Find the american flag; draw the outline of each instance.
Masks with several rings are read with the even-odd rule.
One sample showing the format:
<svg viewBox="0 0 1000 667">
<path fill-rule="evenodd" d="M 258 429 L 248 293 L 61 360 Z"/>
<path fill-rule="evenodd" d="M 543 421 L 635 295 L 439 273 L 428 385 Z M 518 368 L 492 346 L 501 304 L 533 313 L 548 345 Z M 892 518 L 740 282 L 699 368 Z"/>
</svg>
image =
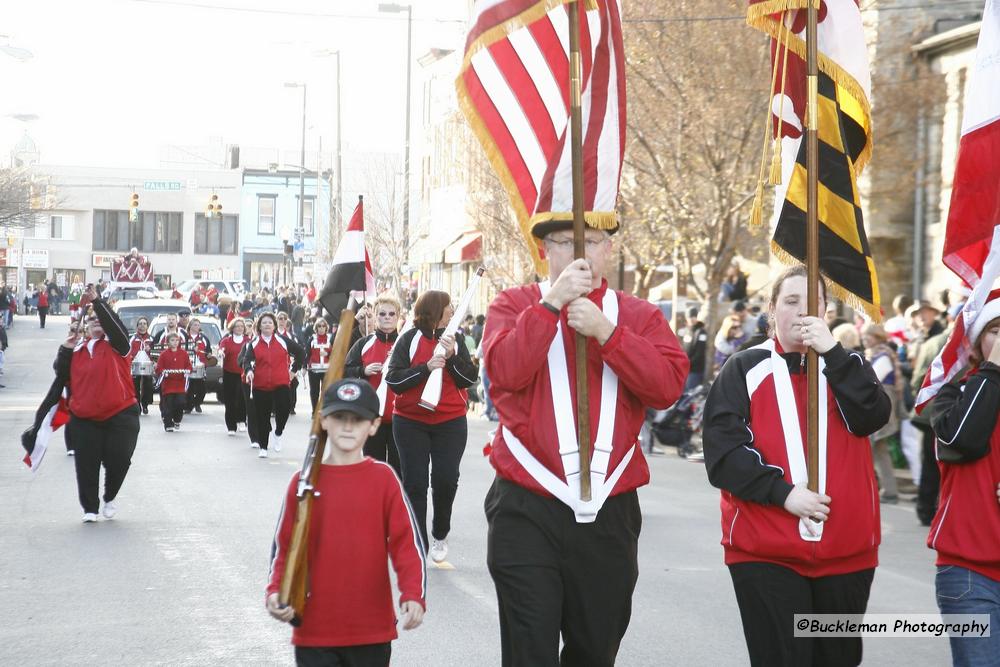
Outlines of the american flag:
<svg viewBox="0 0 1000 667">
<path fill-rule="evenodd" d="M 475 6 L 461 70 L 456 85 L 460 104 L 508 194 L 540 274 L 545 266 L 529 233 L 533 224 L 551 219 L 571 220 L 573 202 L 570 134 L 569 16 L 566 0 L 480 0 Z M 585 200 L 587 224 L 600 228 L 613 228 L 625 142 L 626 103 L 624 51 L 621 27 L 621 8 L 618 0 L 582 0 L 580 34 Z"/>
<path fill-rule="evenodd" d="M 962 131 L 944 242 L 943 262 L 972 288 L 972 292 L 946 344 L 930 368 L 916 399 L 917 411 L 921 410 L 966 364 L 972 341 L 966 340 L 966 332 L 971 331 L 984 308 L 996 295 L 991 291 L 1000 274 L 1000 185 L 996 179 L 1000 169 L 1000 58 L 1000 1 L 987 0 L 983 15 L 976 57 L 966 94 Z"/>
</svg>

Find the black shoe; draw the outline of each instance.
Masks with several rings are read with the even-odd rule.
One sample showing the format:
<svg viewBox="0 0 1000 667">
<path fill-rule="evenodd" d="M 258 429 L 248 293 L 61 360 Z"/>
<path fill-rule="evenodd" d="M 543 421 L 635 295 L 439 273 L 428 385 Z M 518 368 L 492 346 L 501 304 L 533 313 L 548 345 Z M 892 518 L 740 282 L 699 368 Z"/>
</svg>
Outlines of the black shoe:
<svg viewBox="0 0 1000 667">
<path fill-rule="evenodd" d="M 290 409 L 290 415 L 295 415 L 296 413 L 297 412 L 293 409 Z"/>
<path fill-rule="evenodd" d="M 200 405 L 196 405 L 194 409 L 198 414 L 201 414 L 202 413 L 202 409 Z"/>
<path fill-rule="evenodd" d="M 184 410 L 184 414 L 191 414 L 192 410 L 193 409 L 185 408 Z"/>
<path fill-rule="evenodd" d="M 142 406 L 142 413 L 143 415 L 147 415 L 149 414 L 148 407 L 149 406 Z"/>
</svg>

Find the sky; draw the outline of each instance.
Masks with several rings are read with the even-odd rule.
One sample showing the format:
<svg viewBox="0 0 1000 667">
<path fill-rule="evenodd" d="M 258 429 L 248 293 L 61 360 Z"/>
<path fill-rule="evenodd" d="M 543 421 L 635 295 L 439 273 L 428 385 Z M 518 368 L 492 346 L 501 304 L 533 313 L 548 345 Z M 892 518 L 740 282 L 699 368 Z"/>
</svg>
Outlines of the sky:
<svg viewBox="0 0 1000 667">
<path fill-rule="evenodd" d="M 115 167 L 157 167 L 163 145 L 197 146 L 219 137 L 224 144 L 297 150 L 301 142 L 302 90 L 283 87 L 286 82 L 306 82 L 307 146 L 313 149 L 321 137 L 325 153 L 336 139 L 336 57 L 323 54 L 338 49 L 342 52 L 342 141 L 345 151 L 402 152 L 404 140 L 406 67 L 406 13 L 380 13 L 375 0 L 5 0 L 0 3 L 0 44 L 28 50 L 34 56 L 23 62 L 0 51 L 0 160 L 6 166 L 10 149 L 26 130 L 39 146 L 43 163 Z M 463 47 L 469 3 L 465 0 L 413 0 L 413 129 L 419 125 L 420 93 L 417 58 L 432 47 L 457 48 Z M 12 115 L 35 114 L 39 119 L 25 122 Z"/>
</svg>

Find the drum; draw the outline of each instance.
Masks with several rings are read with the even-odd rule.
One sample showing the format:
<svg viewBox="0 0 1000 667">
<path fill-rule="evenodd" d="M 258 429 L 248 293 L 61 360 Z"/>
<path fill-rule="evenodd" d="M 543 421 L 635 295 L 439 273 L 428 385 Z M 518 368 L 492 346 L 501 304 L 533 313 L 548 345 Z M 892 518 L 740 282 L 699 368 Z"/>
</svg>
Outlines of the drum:
<svg viewBox="0 0 1000 667">
<path fill-rule="evenodd" d="M 203 364 L 197 362 L 192 368 L 190 375 L 190 379 L 205 379 L 206 375 L 206 366 Z"/>
<path fill-rule="evenodd" d="M 155 366 L 152 361 L 143 361 L 138 359 L 132 362 L 131 373 L 134 376 L 152 376 L 154 373 Z"/>
</svg>

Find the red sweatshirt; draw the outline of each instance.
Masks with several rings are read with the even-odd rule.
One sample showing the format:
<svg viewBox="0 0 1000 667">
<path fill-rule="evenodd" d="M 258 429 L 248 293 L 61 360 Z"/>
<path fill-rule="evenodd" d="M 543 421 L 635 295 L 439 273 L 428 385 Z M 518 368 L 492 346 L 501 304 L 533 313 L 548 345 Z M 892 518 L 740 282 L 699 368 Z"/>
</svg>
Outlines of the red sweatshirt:
<svg viewBox="0 0 1000 667">
<path fill-rule="evenodd" d="M 105 338 L 88 340 L 77 345 L 72 355 L 70 371 L 70 413 L 79 418 L 100 421 L 108 419 L 137 402 L 131 374 L 131 365 L 128 357 L 118 353 Z"/>
<path fill-rule="evenodd" d="M 997 497 L 997 489 L 1000 479 L 1000 367 L 988 362 L 972 370 L 964 382 L 964 389 L 954 384 L 944 386 L 929 409 L 938 447 L 943 458 L 945 449 L 964 454 L 988 446 L 989 452 L 980 458 L 963 463 L 938 462 L 941 473 L 940 503 L 929 532 L 927 543 L 929 547 L 938 550 L 937 565 L 954 565 L 971 570 L 1000 583 L 1000 504 Z"/>
<path fill-rule="evenodd" d="M 240 353 L 249 339 L 244 335 L 238 337 L 232 334 L 228 334 L 219 342 L 219 349 L 223 351 L 223 371 L 231 373 L 242 374 L 242 369 L 239 365 L 238 358 Z"/>
<path fill-rule="evenodd" d="M 157 376 L 165 370 L 178 370 L 185 369 L 190 371 L 192 367 L 188 353 L 184 349 L 171 350 L 169 348 L 160 353 L 155 370 Z M 170 373 L 164 375 L 160 387 L 161 395 L 173 394 L 186 392 L 188 376 L 183 373 Z"/>
<path fill-rule="evenodd" d="M 575 405 L 575 333 L 566 323 L 566 309 L 559 317 L 540 304 L 541 288 L 535 284 L 504 290 L 490 305 L 483 340 L 486 367 L 490 382 L 490 394 L 503 426 L 515 435 L 534 458 L 561 480 L 566 479 L 557 438 L 548 355 L 561 318 L 572 405 Z M 588 339 L 588 374 L 592 440 L 597 438 L 601 407 L 603 363 L 618 376 L 619 383 L 608 471 L 613 471 L 630 451 L 632 458 L 610 493 L 611 497 L 649 483 L 649 468 L 636 442 L 648 406 L 662 409 L 674 403 L 681 394 L 689 366 L 688 359 L 659 309 L 648 302 L 617 292 L 619 313 L 617 329 L 602 347 L 595 339 Z M 504 440 L 503 429 L 497 429 L 490 460 L 498 475 L 542 495 L 550 495 L 523 467 Z M 607 289 L 606 281 L 587 297 L 600 307 Z"/>
<path fill-rule="evenodd" d="M 361 463 L 343 466 L 321 465 L 308 533 L 309 590 L 305 610 L 297 610 L 303 624 L 293 630 L 292 643 L 301 646 L 349 646 L 389 642 L 397 637 L 395 609 L 387 565 L 390 556 L 400 591 L 400 602 L 417 601 L 426 608 L 426 578 L 424 554 L 414 519 L 400 482 L 390 466 L 367 457 Z M 300 473 L 295 473 L 289 484 L 273 542 L 267 595 L 279 591 L 297 511 L 296 491 Z"/>
</svg>

